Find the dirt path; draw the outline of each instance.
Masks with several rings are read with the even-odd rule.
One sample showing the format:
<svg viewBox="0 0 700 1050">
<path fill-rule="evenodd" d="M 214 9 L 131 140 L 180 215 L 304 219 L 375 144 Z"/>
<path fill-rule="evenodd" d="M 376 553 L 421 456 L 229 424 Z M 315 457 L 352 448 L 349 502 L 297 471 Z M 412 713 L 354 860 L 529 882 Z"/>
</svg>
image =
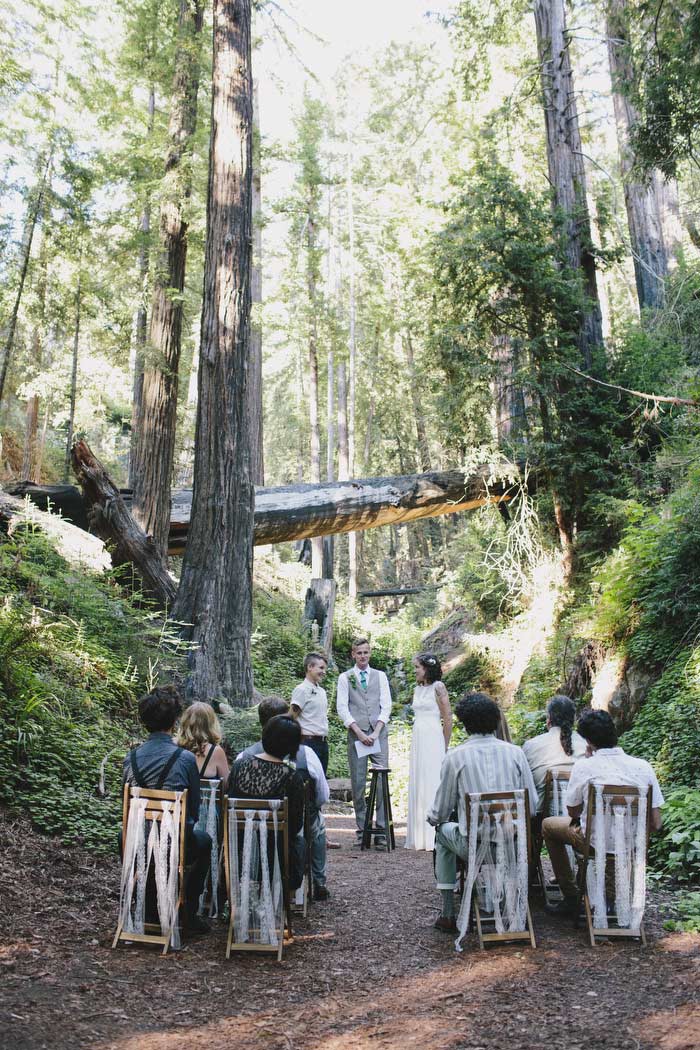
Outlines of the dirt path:
<svg viewBox="0 0 700 1050">
<path fill-rule="evenodd" d="M 345 815 L 331 815 L 328 826 L 343 849 L 330 853 L 331 902 L 314 905 L 307 922 L 298 920 L 296 941 L 280 964 L 263 956 L 240 956 L 224 961 L 224 928 L 163 959 L 149 949 L 108 949 L 117 909 L 117 866 L 114 862 L 64 850 L 30 832 L 26 825 L 0 821 L 0 1044 L 11 1050 L 98 1048 L 102 1050 L 209 1050 L 244 1047 L 248 1050 L 467 1050 L 696 1050 L 700 1045 L 700 937 L 663 934 L 663 897 L 653 895 L 647 915 L 653 944 L 645 951 L 634 941 L 588 948 L 583 935 L 550 919 L 535 906 L 536 950 L 503 945 L 481 954 L 472 941 L 461 957 L 454 952 L 451 939 L 432 930 L 436 901 L 429 858 L 399 849 L 393 854 L 363 854 L 351 848 L 352 826 Z"/>
</svg>

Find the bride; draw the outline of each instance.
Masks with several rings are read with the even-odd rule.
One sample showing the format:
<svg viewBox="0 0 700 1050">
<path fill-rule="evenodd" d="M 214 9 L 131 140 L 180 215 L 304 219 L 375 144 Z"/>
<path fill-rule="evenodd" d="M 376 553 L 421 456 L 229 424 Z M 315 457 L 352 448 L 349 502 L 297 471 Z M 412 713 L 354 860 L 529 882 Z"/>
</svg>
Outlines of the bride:
<svg viewBox="0 0 700 1050">
<path fill-rule="evenodd" d="M 414 723 L 410 751 L 407 830 L 405 848 L 417 850 L 434 850 L 435 830 L 426 820 L 426 815 L 433 803 L 439 783 L 442 760 L 449 744 L 452 727 L 452 713 L 446 688 L 441 680 L 442 671 L 439 659 L 430 653 L 422 653 L 414 658 L 413 665 L 417 684 L 413 696 Z"/>
</svg>

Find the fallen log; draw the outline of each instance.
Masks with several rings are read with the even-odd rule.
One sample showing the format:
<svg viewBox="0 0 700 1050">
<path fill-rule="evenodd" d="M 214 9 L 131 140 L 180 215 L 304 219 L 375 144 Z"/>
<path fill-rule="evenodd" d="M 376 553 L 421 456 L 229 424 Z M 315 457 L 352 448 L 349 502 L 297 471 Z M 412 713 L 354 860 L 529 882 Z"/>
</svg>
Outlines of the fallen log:
<svg viewBox="0 0 700 1050">
<path fill-rule="evenodd" d="M 358 597 L 363 598 L 375 598 L 393 596 L 402 596 L 420 593 L 425 589 L 422 587 L 398 587 L 376 590 L 366 590 L 358 592 Z"/>
<path fill-rule="evenodd" d="M 361 479 L 331 483 L 309 484 L 256 489 L 254 536 L 255 546 L 355 531 L 469 510 L 491 503 L 507 502 L 514 494 L 511 482 L 503 478 L 492 479 L 492 467 L 485 465 L 468 474 L 458 471 L 432 472 L 416 475 Z M 192 490 L 173 491 L 169 553 L 181 554 L 184 550 L 191 508 Z M 518 474 L 514 466 L 510 473 Z"/>
<path fill-rule="evenodd" d="M 55 543 L 57 551 L 72 565 L 100 572 L 106 571 L 110 566 L 110 558 L 101 540 L 57 514 L 42 511 L 31 502 L 17 497 L 0 490 L 0 526 L 11 535 L 19 527 L 29 525 L 40 528 Z"/>
<path fill-rule="evenodd" d="M 78 440 L 72 447 L 72 465 L 81 487 L 88 511 L 88 519 L 91 529 L 110 546 L 113 565 L 133 564 L 141 577 L 145 594 L 156 601 L 162 607 L 169 607 L 173 602 L 176 592 L 176 583 L 170 575 L 158 550 L 151 537 L 146 534 L 135 521 L 119 491 L 84 441 Z"/>
<path fill-rule="evenodd" d="M 493 479 L 491 466 L 482 466 L 468 474 L 458 471 L 432 472 L 416 475 L 363 479 L 314 485 L 308 484 L 256 489 L 254 540 L 255 545 L 302 540 L 308 537 L 363 530 L 389 524 L 401 524 L 423 518 L 470 510 L 490 503 L 502 506 L 516 493 L 511 481 L 504 477 Z M 180 555 L 184 552 L 189 524 L 192 490 L 174 490 L 172 496 L 169 554 Z M 66 516 L 70 517 L 75 500 L 67 498 L 63 486 L 16 486 L 37 502 L 48 499 Z M 110 481 L 108 490 L 98 499 L 95 491 L 87 503 L 121 501 L 127 512 L 131 505 L 131 490 L 118 490 Z M 85 442 L 80 442 L 87 454 L 94 460 Z M 510 473 L 515 476 L 518 470 L 512 466 Z"/>
</svg>

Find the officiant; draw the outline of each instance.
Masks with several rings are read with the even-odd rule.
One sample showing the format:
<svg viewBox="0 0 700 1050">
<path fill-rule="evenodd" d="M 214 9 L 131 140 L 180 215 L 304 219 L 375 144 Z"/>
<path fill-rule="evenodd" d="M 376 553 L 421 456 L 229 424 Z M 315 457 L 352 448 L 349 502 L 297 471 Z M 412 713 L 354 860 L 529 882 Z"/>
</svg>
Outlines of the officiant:
<svg viewBox="0 0 700 1050">
<path fill-rule="evenodd" d="M 351 654 L 355 665 L 339 676 L 337 684 L 337 713 L 348 731 L 347 746 L 353 804 L 357 826 L 356 835 L 357 845 L 361 844 L 366 810 L 366 789 L 368 758 L 375 765 L 384 767 L 388 765 L 388 726 L 392 703 L 389 683 L 385 673 L 370 666 L 371 648 L 368 638 L 355 638 L 352 643 Z M 383 801 L 378 800 L 377 823 L 373 832 L 375 849 L 386 849 L 386 828 Z"/>
</svg>

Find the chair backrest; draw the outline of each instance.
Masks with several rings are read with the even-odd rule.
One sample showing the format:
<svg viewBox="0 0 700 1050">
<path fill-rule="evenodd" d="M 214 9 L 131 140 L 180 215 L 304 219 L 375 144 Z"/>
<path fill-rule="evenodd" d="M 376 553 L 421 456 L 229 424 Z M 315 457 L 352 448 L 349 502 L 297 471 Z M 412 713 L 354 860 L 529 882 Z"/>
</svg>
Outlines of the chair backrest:
<svg viewBox="0 0 700 1050">
<path fill-rule="evenodd" d="M 588 789 L 585 842 L 590 850 L 595 818 L 598 812 L 599 798 L 602 803 L 604 811 L 608 811 L 614 806 L 624 806 L 634 822 L 638 819 L 641 798 L 646 797 L 645 817 L 647 849 L 651 830 L 652 788 L 650 784 L 646 791 L 636 785 L 618 785 L 590 783 Z"/>
<path fill-rule="evenodd" d="M 182 792 L 167 790 L 136 788 L 133 784 L 125 783 L 123 791 L 123 810 L 122 827 L 125 842 L 130 809 L 132 801 L 137 798 L 146 801 L 144 817 L 147 821 L 162 821 L 163 815 L 162 801 L 171 802 L 174 806 L 179 793 L 181 802 L 180 823 L 180 835 L 183 842 L 187 810 L 187 799 L 188 793 L 186 789 Z"/>
<path fill-rule="evenodd" d="M 288 802 L 286 798 L 281 800 L 237 798 L 230 796 L 224 796 L 224 807 L 229 816 L 239 822 L 245 823 L 245 813 L 250 810 L 257 811 L 267 811 L 271 813 L 276 809 L 278 829 L 281 831 L 288 826 Z"/>
<path fill-rule="evenodd" d="M 566 809 L 564 803 L 564 796 L 568 787 L 571 774 L 571 769 L 559 769 L 553 768 L 548 770 L 545 779 L 542 812 L 545 816 L 566 816 Z"/>
<path fill-rule="evenodd" d="M 479 807 L 481 813 L 491 816 L 498 814 L 508 814 L 517 822 L 518 800 L 519 791 L 511 790 L 502 792 L 488 792 L 478 793 Z M 532 849 L 531 842 L 530 813 L 529 791 L 527 788 L 522 790 L 524 800 L 525 826 L 523 830 L 526 837 L 528 853 L 530 859 Z M 468 836 L 471 832 L 471 811 L 470 800 L 476 795 L 472 792 L 467 798 L 466 809 Z"/>
</svg>

